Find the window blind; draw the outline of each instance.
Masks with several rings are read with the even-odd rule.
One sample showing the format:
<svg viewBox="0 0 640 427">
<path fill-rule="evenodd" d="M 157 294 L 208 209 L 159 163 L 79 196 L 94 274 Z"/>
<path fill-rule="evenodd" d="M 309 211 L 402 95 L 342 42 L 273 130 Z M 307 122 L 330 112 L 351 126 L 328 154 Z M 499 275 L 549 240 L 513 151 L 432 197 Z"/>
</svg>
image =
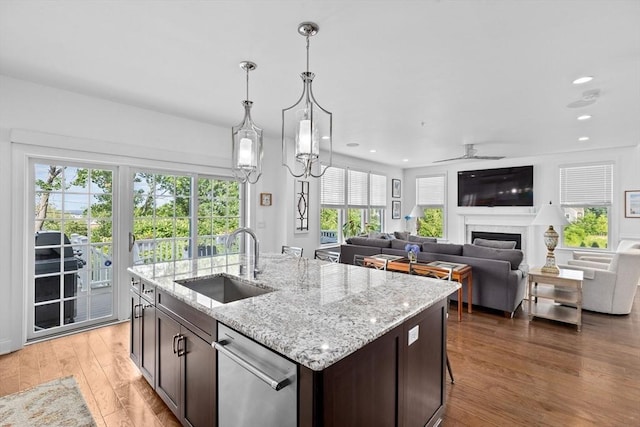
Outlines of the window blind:
<svg viewBox="0 0 640 427">
<path fill-rule="evenodd" d="M 594 206 L 606 206 L 611 205 L 613 196 L 613 164 L 602 164 L 560 167 L 560 204 L 568 206 L 576 205 L 583 206 L 587 205 Z"/>
<path fill-rule="evenodd" d="M 366 208 L 368 204 L 368 173 L 349 169 L 348 172 L 348 205 L 351 207 L 361 207 Z"/>
<path fill-rule="evenodd" d="M 369 197 L 370 207 L 379 208 L 385 208 L 387 203 L 387 180 L 386 176 L 370 173 Z"/>
<path fill-rule="evenodd" d="M 444 206 L 445 202 L 445 175 L 438 175 L 436 176 L 421 177 L 416 179 L 417 195 L 417 205 L 422 206 Z"/>
<path fill-rule="evenodd" d="M 328 169 L 321 178 L 321 206 L 336 206 L 343 207 L 345 204 L 345 170 L 337 167 L 329 167 Z M 327 168 L 324 165 L 323 170 Z"/>
</svg>

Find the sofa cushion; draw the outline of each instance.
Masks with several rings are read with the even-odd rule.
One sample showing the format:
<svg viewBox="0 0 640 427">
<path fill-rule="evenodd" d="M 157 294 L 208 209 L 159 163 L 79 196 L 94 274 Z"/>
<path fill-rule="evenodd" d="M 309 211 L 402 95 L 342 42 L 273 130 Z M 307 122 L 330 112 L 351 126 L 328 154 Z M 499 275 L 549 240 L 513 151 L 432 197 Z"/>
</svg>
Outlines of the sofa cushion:
<svg viewBox="0 0 640 427">
<path fill-rule="evenodd" d="M 408 235 L 408 240 L 413 243 L 419 243 L 417 244 L 428 243 L 436 243 L 438 239 L 431 237 L 425 237 L 412 235 Z"/>
<path fill-rule="evenodd" d="M 489 259 L 502 260 L 510 262 L 511 270 L 517 270 L 523 259 L 523 253 L 521 250 L 511 249 L 499 249 L 480 246 L 469 244 L 465 244 L 463 247 L 463 256 L 470 257 Z"/>
<path fill-rule="evenodd" d="M 406 232 L 396 231 L 393 233 L 396 239 L 404 240 L 408 240 L 409 234 L 409 232 Z"/>
<path fill-rule="evenodd" d="M 501 249 L 515 249 L 517 241 L 505 241 L 485 239 L 480 238 L 476 238 L 472 241 L 474 245 L 494 248 Z"/>
<path fill-rule="evenodd" d="M 370 231 L 372 232 L 369 232 L 367 237 L 369 238 L 382 239 L 388 239 L 388 237 L 387 233 L 385 233 L 374 231 Z"/>
<path fill-rule="evenodd" d="M 462 255 L 463 246 L 458 244 L 434 243 L 427 242 L 422 244 L 422 251 L 427 252 L 444 254 L 455 255 Z"/>
<path fill-rule="evenodd" d="M 416 243 L 406 240 L 395 239 L 391 241 L 391 248 L 405 251 L 405 249 L 406 245 L 410 244 L 412 245 Z"/>
<path fill-rule="evenodd" d="M 365 246 L 369 246 L 383 248 L 390 248 L 392 240 L 371 238 L 365 237 L 352 237 L 347 239 L 347 243 L 356 245 Z"/>
</svg>

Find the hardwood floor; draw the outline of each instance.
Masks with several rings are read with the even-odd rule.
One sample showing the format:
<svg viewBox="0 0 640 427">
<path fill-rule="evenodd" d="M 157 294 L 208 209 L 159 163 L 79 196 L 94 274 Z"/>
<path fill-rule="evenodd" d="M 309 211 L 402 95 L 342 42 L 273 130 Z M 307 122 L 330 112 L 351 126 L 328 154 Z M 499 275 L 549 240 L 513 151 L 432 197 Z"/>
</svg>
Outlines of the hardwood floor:
<svg viewBox="0 0 640 427">
<path fill-rule="evenodd" d="M 525 313 L 520 308 L 513 319 L 504 318 L 501 314 L 474 308 L 474 314 L 463 313 L 463 322 L 457 322 L 457 316 L 450 316 L 448 327 L 448 351 L 456 382 L 447 386 L 447 404 L 443 426 L 623 426 L 640 425 L 640 292 L 634 300 L 634 311 L 629 316 L 613 316 L 584 312 L 582 332 L 576 332 L 575 326 L 538 319 L 529 324 Z M 129 360 L 129 324 L 123 323 L 27 346 L 22 350 L 0 357 L 0 395 L 6 395 L 63 376 L 74 375 L 99 426 L 175 426 L 179 423 Z"/>
</svg>

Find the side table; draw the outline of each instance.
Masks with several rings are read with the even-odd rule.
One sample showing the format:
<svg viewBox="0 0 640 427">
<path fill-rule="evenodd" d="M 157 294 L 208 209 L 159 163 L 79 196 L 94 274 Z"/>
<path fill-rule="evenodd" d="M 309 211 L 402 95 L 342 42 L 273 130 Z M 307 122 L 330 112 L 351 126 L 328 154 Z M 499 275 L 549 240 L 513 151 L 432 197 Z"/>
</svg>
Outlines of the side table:
<svg viewBox="0 0 640 427">
<path fill-rule="evenodd" d="M 556 274 L 542 272 L 540 268 L 534 268 L 529 271 L 528 294 L 528 312 L 530 322 L 535 317 L 545 318 L 558 321 L 576 324 L 578 333 L 581 329 L 582 319 L 582 294 L 583 272 L 578 270 L 562 269 Z M 560 305 L 566 302 L 575 306 Z"/>
</svg>

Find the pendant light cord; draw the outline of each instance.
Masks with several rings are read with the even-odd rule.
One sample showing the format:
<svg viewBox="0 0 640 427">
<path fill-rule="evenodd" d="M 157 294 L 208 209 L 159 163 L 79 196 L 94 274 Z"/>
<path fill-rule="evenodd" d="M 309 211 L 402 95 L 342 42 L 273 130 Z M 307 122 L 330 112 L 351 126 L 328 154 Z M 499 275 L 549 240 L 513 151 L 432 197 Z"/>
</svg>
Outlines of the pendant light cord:
<svg viewBox="0 0 640 427">
<path fill-rule="evenodd" d="M 249 69 L 247 66 L 246 71 L 246 100 L 249 101 Z"/>
<path fill-rule="evenodd" d="M 309 47 L 310 43 L 309 41 L 310 37 L 308 34 L 306 37 L 306 68 L 307 74 L 309 71 Z"/>
</svg>

